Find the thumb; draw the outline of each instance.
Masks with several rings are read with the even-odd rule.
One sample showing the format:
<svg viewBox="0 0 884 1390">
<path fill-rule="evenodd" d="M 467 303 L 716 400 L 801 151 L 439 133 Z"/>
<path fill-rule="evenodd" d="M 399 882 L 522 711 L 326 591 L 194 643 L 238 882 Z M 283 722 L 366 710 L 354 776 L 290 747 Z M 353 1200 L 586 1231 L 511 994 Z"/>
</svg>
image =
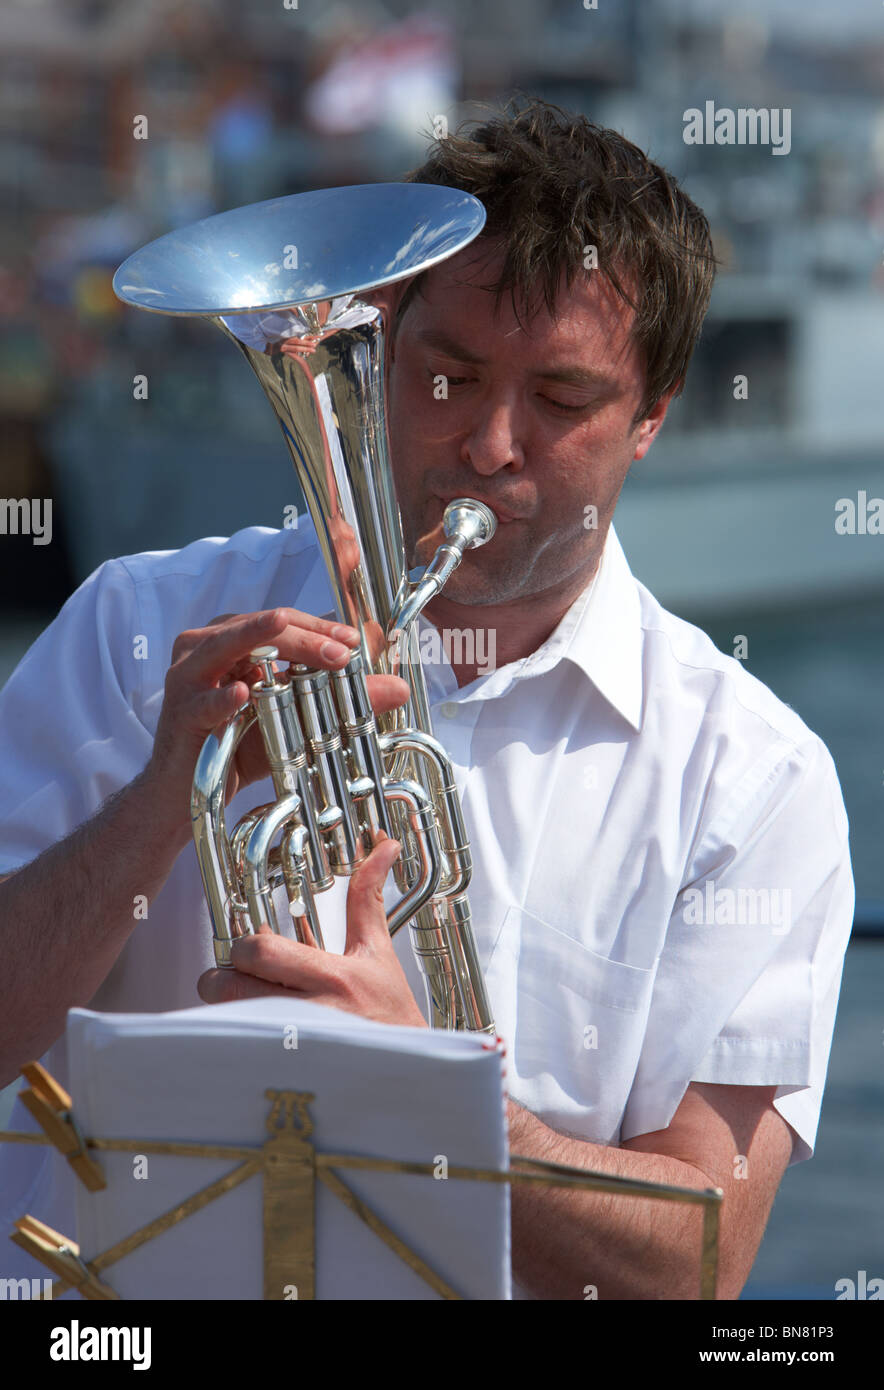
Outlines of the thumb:
<svg viewBox="0 0 884 1390">
<path fill-rule="evenodd" d="M 397 840 L 384 837 L 374 847 L 371 852 L 350 878 L 347 897 L 346 916 L 347 927 L 345 955 L 358 946 L 368 944 L 380 929 L 387 936 L 386 913 L 383 898 L 383 888 L 389 871 L 401 852 L 401 843 Z"/>
</svg>

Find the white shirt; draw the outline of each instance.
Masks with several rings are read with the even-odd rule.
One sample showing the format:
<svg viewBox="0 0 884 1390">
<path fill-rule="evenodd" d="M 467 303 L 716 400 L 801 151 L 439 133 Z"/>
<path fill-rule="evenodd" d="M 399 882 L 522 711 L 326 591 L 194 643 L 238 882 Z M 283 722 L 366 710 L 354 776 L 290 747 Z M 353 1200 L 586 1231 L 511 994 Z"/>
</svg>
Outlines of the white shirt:
<svg viewBox="0 0 884 1390">
<path fill-rule="evenodd" d="M 795 713 L 694 627 L 666 612 L 632 574 L 612 528 L 597 576 L 538 651 L 460 688 L 444 655 L 426 670 L 436 733 L 452 757 L 476 865 L 470 894 L 478 949 L 499 1031 L 508 1044 L 509 1094 L 555 1129 L 608 1146 L 668 1126 L 690 1082 L 776 1086 L 775 1106 L 797 1135 L 792 1162 L 811 1157 L 816 1132 L 853 903 L 846 816 L 831 756 Z M 94 814 L 105 798 L 139 774 L 150 756 L 174 638 L 220 614 L 288 605 L 322 616 L 333 608 L 325 569 L 304 518 L 298 530 L 244 529 L 232 537 L 106 562 L 86 580 L 31 649 L 0 695 L 0 873 L 19 867 Z M 110 1011 L 158 1011 L 197 1005 L 196 978 L 213 964 L 210 927 L 194 851 L 186 848 L 91 1005 Z M 6 1161 L 18 1164 L 16 1211 L 45 1212 L 50 1192 L 34 1178 L 35 1151 L 7 1145 Z M 273 795 L 269 781 L 237 795 L 227 824 Z M 418 1001 L 424 1000 L 405 929 L 395 938 Z M 64 1081 L 63 1043 L 54 1045 L 45 1062 Z M 335 899 L 340 949 L 343 897 Z M 11 1128 L 28 1121 L 17 1103 Z"/>
</svg>

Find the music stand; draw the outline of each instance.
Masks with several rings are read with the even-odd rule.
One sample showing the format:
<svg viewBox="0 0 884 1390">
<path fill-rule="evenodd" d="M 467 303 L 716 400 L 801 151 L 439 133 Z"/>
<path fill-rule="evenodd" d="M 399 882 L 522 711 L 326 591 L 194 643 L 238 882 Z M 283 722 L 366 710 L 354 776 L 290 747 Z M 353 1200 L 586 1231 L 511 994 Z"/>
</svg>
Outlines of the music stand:
<svg viewBox="0 0 884 1390">
<path fill-rule="evenodd" d="M 271 998 L 162 1014 L 117 1015 L 71 1010 L 67 1038 L 77 1123 L 71 1121 L 69 1099 L 36 1063 L 26 1070 L 32 1089 L 22 1095 L 46 1135 L 1 1135 L 0 1139 L 54 1143 L 78 1175 L 76 1244 L 27 1215 L 11 1238 L 58 1275 L 54 1297 L 74 1286 L 87 1298 L 338 1299 L 510 1298 L 508 1182 L 571 1186 L 701 1204 L 704 1209 L 700 1297 L 714 1297 L 720 1189 L 700 1192 L 515 1158 L 507 1172 L 503 1046 L 482 1036 L 380 1025 L 305 1001 Z"/>
</svg>

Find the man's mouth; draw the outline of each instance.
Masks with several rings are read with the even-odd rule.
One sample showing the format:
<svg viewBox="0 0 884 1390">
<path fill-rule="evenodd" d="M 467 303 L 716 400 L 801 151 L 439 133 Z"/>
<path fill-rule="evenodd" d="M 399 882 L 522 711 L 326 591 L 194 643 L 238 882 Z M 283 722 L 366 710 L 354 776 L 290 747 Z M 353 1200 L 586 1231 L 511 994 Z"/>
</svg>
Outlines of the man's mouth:
<svg viewBox="0 0 884 1390">
<path fill-rule="evenodd" d="M 496 501 L 483 496 L 471 489 L 459 491 L 444 495 L 436 495 L 439 501 L 446 505 L 452 500 L 465 497 L 482 503 L 493 511 L 500 525 L 505 525 L 518 520 L 526 519 L 509 511 Z"/>
</svg>

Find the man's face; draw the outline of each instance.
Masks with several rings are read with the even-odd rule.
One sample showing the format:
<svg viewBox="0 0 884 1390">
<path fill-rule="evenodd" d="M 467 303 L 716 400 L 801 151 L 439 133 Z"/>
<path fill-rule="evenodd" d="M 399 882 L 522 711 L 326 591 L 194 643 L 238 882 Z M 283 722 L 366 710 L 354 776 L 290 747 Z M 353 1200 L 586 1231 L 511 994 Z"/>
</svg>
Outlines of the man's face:
<svg viewBox="0 0 884 1390">
<path fill-rule="evenodd" d="M 441 518 L 447 500 L 470 495 L 489 504 L 500 519 L 496 536 L 483 548 L 469 552 L 445 588 L 446 598 L 462 604 L 493 604 L 566 591 L 581 577 L 587 582 L 596 568 L 616 501 L 633 458 L 642 457 L 664 416 L 668 400 L 637 427 L 632 422 L 644 389 L 644 369 L 630 334 L 633 312 L 596 273 L 559 294 L 554 318 L 543 309 L 520 327 L 508 293 L 495 311 L 493 293 L 479 287 L 496 280 L 500 253 L 480 242 L 426 273 L 402 318 L 392 346 L 389 380 L 392 459 L 409 565 L 426 564 L 443 538 Z"/>
</svg>

